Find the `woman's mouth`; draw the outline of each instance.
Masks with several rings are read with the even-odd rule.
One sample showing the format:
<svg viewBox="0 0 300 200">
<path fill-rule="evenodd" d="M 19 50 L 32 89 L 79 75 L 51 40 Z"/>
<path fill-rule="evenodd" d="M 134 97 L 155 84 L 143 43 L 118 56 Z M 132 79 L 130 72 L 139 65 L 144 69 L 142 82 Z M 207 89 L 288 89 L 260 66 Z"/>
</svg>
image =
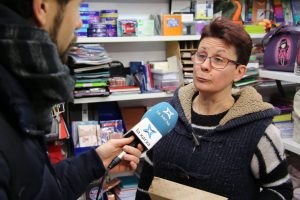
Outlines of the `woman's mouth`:
<svg viewBox="0 0 300 200">
<path fill-rule="evenodd" d="M 197 81 L 201 82 L 205 82 L 210 81 L 208 79 L 201 77 L 197 77 L 197 79 L 196 77 Z"/>
</svg>

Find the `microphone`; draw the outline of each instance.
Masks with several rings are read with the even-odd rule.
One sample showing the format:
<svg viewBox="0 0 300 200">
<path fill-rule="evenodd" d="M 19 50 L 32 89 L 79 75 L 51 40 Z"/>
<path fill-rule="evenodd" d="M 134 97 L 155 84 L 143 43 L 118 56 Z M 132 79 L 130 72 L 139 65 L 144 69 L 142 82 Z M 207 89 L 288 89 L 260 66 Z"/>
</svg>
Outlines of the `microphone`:
<svg viewBox="0 0 300 200">
<path fill-rule="evenodd" d="M 138 143 L 142 144 L 144 150 L 148 150 L 152 148 L 162 137 L 168 133 L 174 128 L 178 118 L 178 114 L 174 108 L 170 104 L 166 102 L 162 102 L 155 105 L 148 110 L 143 116 L 140 122 L 136 125 L 123 136 L 125 137 L 129 137 L 133 135 L 135 139 L 130 145 L 136 147 Z M 119 164 L 126 152 L 122 151 L 119 155 L 115 157 L 111 163 L 109 164 L 108 169 L 112 169 L 114 167 Z"/>
</svg>

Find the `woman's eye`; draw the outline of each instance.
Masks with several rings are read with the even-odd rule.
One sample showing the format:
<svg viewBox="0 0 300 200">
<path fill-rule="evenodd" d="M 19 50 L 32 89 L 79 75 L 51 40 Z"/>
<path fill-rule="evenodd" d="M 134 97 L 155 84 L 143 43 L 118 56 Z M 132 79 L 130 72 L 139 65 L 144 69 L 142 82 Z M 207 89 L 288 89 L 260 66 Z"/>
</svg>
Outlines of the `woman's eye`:
<svg viewBox="0 0 300 200">
<path fill-rule="evenodd" d="M 220 57 L 213 57 L 214 62 L 221 63 L 225 62 L 224 61 L 224 58 Z"/>
<path fill-rule="evenodd" d="M 205 59 L 207 56 L 204 54 L 198 54 L 197 57 L 201 59 Z"/>
</svg>

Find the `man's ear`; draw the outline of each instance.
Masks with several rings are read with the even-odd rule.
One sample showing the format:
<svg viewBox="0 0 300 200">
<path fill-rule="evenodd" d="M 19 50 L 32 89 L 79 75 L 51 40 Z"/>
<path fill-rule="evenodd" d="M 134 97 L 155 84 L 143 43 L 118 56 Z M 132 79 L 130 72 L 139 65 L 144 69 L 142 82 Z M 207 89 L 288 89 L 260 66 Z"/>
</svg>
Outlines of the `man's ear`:
<svg viewBox="0 0 300 200">
<path fill-rule="evenodd" d="M 47 0 L 33 0 L 33 10 L 34 18 L 37 24 L 37 26 L 42 27 L 46 27 L 47 21 L 47 15 L 49 11 L 49 7 L 48 2 Z"/>
<path fill-rule="evenodd" d="M 235 71 L 234 80 L 234 82 L 236 82 L 242 79 L 246 72 L 247 67 L 244 65 L 240 65 L 238 66 L 237 67 Z"/>
</svg>

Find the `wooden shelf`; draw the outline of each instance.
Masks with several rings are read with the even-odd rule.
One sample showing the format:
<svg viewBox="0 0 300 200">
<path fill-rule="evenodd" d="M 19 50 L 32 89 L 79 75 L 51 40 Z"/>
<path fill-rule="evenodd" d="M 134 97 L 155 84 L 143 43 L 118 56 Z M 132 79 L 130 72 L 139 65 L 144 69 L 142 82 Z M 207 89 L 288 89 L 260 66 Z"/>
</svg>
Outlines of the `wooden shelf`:
<svg viewBox="0 0 300 200">
<path fill-rule="evenodd" d="M 74 104 L 78 104 L 97 103 L 103 102 L 120 101 L 125 101 L 144 100 L 151 99 L 164 98 L 168 98 L 173 96 L 173 94 L 172 93 L 160 92 L 158 93 L 147 93 L 137 94 L 111 95 L 107 97 L 91 97 L 75 99 L 74 102 Z"/>
<path fill-rule="evenodd" d="M 300 83 L 300 76 L 298 76 L 291 72 L 272 71 L 268 70 L 260 69 L 259 72 L 259 76 L 265 78 L 273 79 L 277 80 L 290 82 L 293 83 Z M 284 138 L 283 141 L 286 151 L 287 150 L 297 154 L 300 155 L 300 144 L 296 143 L 292 138 Z"/>
<path fill-rule="evenodd" d="M 278 80 L 291 82 L 296 83 L 300 83 L 300 76 L 293 74 L 295 73 L 289 72 L 273 71 L 261 69 L 259 71 L 259 76 L 263 78 L 266 78 Z"/>
<path fill-rule="evenodd" d="M 290 138 L 284 138 L 283 141 L 286 151 L 287 150 L 297 154 L 300 155 L 300 144 L 292 140 L 294 139 Z"/>
</svg>

